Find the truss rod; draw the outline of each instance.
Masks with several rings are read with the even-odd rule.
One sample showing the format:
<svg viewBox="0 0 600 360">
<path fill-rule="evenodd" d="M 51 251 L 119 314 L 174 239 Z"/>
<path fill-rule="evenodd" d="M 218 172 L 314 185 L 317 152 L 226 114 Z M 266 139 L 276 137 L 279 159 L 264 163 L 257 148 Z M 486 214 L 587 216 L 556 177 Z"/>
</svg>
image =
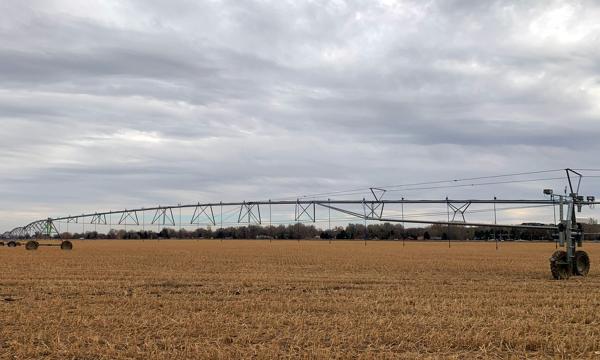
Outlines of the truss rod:
<svg viewBox="0 0 600 360">
<path fill-rule="evenodd" d="M 443 225 L 471 226 L 483 227 L 506 228 L 530 229 L 551 230 L 557 230 L 559 226 L 539 225 L 519 225 L 499 224 L 481 223 L 461 222 L 435 221 L 417 220 L 405 219 L 383 218 L 373 218 L 367 217 L 367 220 L 374 220 L 384 222 L 411 223 L 420 224 Z"/>
<path fill-rule="evenodd" d="M 227 206 L 235 206 L 239 207 L 244 206 L 267 205 L 310 205 L 314 204 L 322 206 L 328 205 L 364 205 L 364 200 L 310 200 L 276 201 L 232 202 L 176 205 L 122 210 L 89 213 L 75 216 L 67 216 L 52 218 L 53 221 L 70 220 L 81 218 L 117 214 L 132 213 L 144 211 L 154 211 L 166 209 L 193 208 L 200 207 Z M 390 204 L 461 204 L 469 203 L 476 204 L 521 204 L 544 205 L 560 205 L 560 200 L 499 200 L 456 199 L 440 200 L 405 200 L 388 200 L 370 201 L 368 203 L 385 205 Z M 600 204 L 600 202 L 581 201 L 580 205 L 591 205 Z"/>
</svg>

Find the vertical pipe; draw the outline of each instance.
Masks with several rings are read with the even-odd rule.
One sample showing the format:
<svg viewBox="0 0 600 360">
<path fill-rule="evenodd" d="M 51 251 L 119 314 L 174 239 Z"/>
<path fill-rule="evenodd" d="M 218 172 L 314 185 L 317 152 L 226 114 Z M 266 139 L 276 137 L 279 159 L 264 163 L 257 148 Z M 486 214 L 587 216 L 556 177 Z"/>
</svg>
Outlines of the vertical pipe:
<svg viewBox="0 0 600 360">
<path fill-rule="evenodd" d="M 556 206 L 554 202 L 554 194 L 552 194 L 551 197 L 551 199 L 553 203 L 553 212 L 554 220 L 554 224 L 557 225 L 556 222 Z"/>
<path fill-rule="evenodd" d="M 299 229 L 300 225 L 299 220 L 299 212 L 300 214 L 299 205 L 299 198 L 297 198 L 297 202 L 295 206 L 295 215 L 296 227 L 296 231 L 298 239 L 297 238 L 298 244 L 300 241 L 300 236 Z"/>
<path fill-rule="evenodd" d="M 497 223 L 497 219 L 496 204 L 496 199 L 497 199 L 494 195 L 494 222 L 495 226 Z M 498 251 L 498 240 L 496 234 L 496 227 L 494 227 L 493 232 L 495 240 L 496 251 L 497 249 Z"/>
<path fill-rule="evenodd" d="M 560 196 L 560 201 L 559 212 L 560 222 L 562 222 L 564 218 L 564 197 L 562 196 Z"/>
<path fill-rule="evenodd" d="M 447 237 L 448 239 L 448 245 L 449 249 L 451 247 L 450 238 L 450 223 L 449 206 L 448 197 L 446 197 L 447 209 L 447 217 L 448 225 L 447 229 L 448 233 Z"/>
<path fill-rule="evenodd" d="M 273 236 L 272 218 L 272 210 L 271 201 L 269 198 L 269 229 L 270 237 L 269 241 L 271 244 Z"/>
<path fill-rule="evenodd" d="M 404 219 L 404 199 L 402 196 L 401 211 L 401 217 L 403 221 Z M 402 237 L 403 247 L 405 247 L 405 234 L 402 234 Z M 406 223 L 402 222 L 403 229 L 405 230 L 405 224 Z"/>
<path fill-rule="evenodd" d="M 572 227 L 575 223 L 574 218 L 575 220 L 575 202 L 573 198 L 566 204 L 568 205 L 567 218 L 565 222 L 565 235 L 567 247 L 567 256 L 569 264 L 569 269 L 570 273 L 573 273 L 573 263 L 576 247 L 575 241 L 572 236 Z"/>
<path fill-rule="evenodd" d="M 367 228 L 367 222 L 366 209 L 366 205 L 364 197 L 363 200 L 363 204 L 364 222 L 365 231 L 364 234 L 364 244 L 366 247 L 367 243 L 367 239 L 368 235 Z"/>
<path fill-rule="evenodd" d="M 331 238 L 333 235 L 333 233 L 331 227 L 331 209 L 332 208 L 328 207 L 328 226 L 329 234 L 328 239 L 329 237 L 329 244 L 331 244 Z M 328 197 L 328 203 L 330 207 L 330 203 L 331 201 Z"/>
<path fill-rule="evenodd" d="M 555 227 L 557 225 L 556 210 L 556 206 L 554 203 L 554 194 L 551 194 L 550 196 L 553 203 L 553 209 L 554 223 Z M 556 238 L 555 241 L 555 249 L 559 248 L 558 247 L 558 238 Z"/>
<path fill-rule="evenodd" d="M 563 223 L 564 219 L 564 196 L 560 196 L 559 216 L 560 219 L 559 220 L 560 223 Z M 559 235 L 559 244 L 561 247 L 563 246 L 566 239 L 565 238 L 565 233 L 564 231 L 560 234 Z"/>
</svg>

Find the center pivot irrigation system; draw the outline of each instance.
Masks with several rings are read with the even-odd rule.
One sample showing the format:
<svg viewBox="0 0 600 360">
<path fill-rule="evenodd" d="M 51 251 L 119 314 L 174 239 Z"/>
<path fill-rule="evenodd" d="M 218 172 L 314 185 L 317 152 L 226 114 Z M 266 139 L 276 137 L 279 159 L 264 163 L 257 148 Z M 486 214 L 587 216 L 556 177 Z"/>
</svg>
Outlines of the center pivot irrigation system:
<svg viewBox="0 0 600 360">
<path fill-rule="evenodd" d="M 272 226 L 271 207 L 277 205 L 295 206 L 294 222 L 316 222 L 316 207 L 327 209 L 331 220 L 331 210 L 353 218 L 371 221 L 456 226 L 474 226 L 496 228 L 534 229 L 552 231 L 554 238 L 563 250 L 556 250 L 550 258 L 551 273 L 555 279 L 566 279 L 573 275 L 586 276 L 590 268 L 590 259 L 586 252 L 578 249 L 582 244 L 584 238 L 583 227 L 577 220 L 576 213 L 581 212 L 584 205 L 592 207 L 598 203 L 593 196 L 584 197 L 578 194 L 583 176 L 578 170 L 564 169 L 568 183 L 564 194 L 555 194 L 552 189 L 543 189 L 546 198 L 532 200 L 476 199 L 457 200 L 453 199 L 411 200 L 402 198 L 397 200 L 384 200 L 383 197 L 387 190 L 383 188 L 369 188 L 372 199 L 350 200 L 333 200 L 304 199 L 267 201 L 202 203 L 109 211 L 51 218 L 35 221 L 25 226 L 16 228 L 1 235 L 9 247 L 20 246 L 20 240 L 26 240 L 26 250 L 35 250 L 40 246 L 59 246 L 64 250 L 71 250 L 73 246 L 71 242 L 62 238 L 56 224 L 68 223 L 85 224 L 117 226 L 145 226 L 145 212 L 154 213 L 151 224 L 158 225 L 176 226 L 174 210 L 194 209 L 190 224 L 200 224 L 201 220 L 210 226 L 223 225 L 223 208 L 230 208 L 237 213 L 237 224 L 252 224 Z M 559 209 L 559 219 L 554 218 L 554 223 L 550 225 L 534 223 L 512 224 L 500 224 L 496 222 L 496 208 L 497 204 L 514 205 L 525 207 L 551 206 Z M 447 221 L 423 220 L 404 218 L 404 206 L 411 204 L 445 204 L 447 209 Z M 477 204 L 492 204 L 494 208 L 494 223 L 468 222 L 464 216 L 470 206 Z M 384 214 L 391 205 L 402 206 L 401 217 Z M 42 239 L 59 241 L 39 243 Z M 263 215 L 268 207 L 268 219 Z M 220 209 L 220 217 L 214 217 Z M 541 172 L 521 173 L 530 174 Z"/>
</svg>

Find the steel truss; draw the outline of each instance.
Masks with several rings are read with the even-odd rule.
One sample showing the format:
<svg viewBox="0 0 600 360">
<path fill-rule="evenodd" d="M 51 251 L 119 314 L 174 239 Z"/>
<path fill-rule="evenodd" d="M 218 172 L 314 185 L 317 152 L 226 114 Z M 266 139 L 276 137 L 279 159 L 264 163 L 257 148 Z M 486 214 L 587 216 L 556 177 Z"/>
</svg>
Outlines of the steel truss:
<svg viewBox="0 0 600 360">
<path fill-rule="evenodd" d="M 558 225 L 516 224 L 508 224 L 468 222 L 465 216 L 469 207 L 474 204 L 494 204 L 556 206 L 567 205 L 568 199 L 555 197 L 552 199 L 525 200 L 505 199 L 493 199 L 487 200 L 473 199 L 413 200 L 408 199 L 396 200 L 385 200 L 381 199 L 365 200 L 305 200 L 301 199 L 280 201 L 271 201 L 200 203 L 130 209 L 100 212 L 51 218 L 36 221 L 22 227 L 15 228 L 2 234 L 2 238 L 24 238 L 33 236 L 37 234 L 48 234 L 48 228 L 54 234 L 58 233 L 54 225 L 59 222 L 85 224 L 110 225 L 108 219 L 115 216 L 120 220 L 114 225 L 133 225 L 138 226 L 142 224 L 139 214 L 145 212 L 155 212 L 150 224 L 158 225 L 177 226 L 173 211 L 179 209 L 194 209 L 189 225 L 199 224 L 201 219 L 205 219 L 209 225 L 217 225 L 213 207 L 238 207 L 238 213 L 237 224 L 263 224 L 261 206 L 293 206 L 295 210 L 290 222 L 316 222 L 317 207 L 328 209 L 363 220 L 420 224 L 461 225 L 467 226 L 508 227 L 527 229 L 538 229 L 555 230 Z M 453 216 L 447 221 L 439 221 L 386 217 L 384 209 L 392 205 L 426 205 L 428 204 L 447 205 L 453 212 Z M 585 206 L 592 206 L 600 202 L 576 199 L 573 204 L 578 208 Z M 353 210 L 351 206 L 363 208 L 361 212 Z"/>
<path fill-rule="evenodd" d="M 166 207 L 164 208 L 160 208 L 156 209 L 155 214 L 151 223 L 153 224 L 162 225 L 166 225 L 175 226 L 175 221 L 173 213 L 173 208 L 171 207 Z"/>
<path fill-rule="evenodd" d="M 296 202 L 295 208 L 294 221 L 297 222 L 301 222 L 304 218 L 312 222 L 316 222 L 316 206 L 315 202 L 306 204 L 301 203 L 299 199 Z"/>
<path fill-rule="evenodd" d="M 40 238 L 50 238 L 55 236 L 60 238 L 60 233 L 56 227 L 54 219 L 48 218 L 49 219 L 35 221 L 24 226 L 15 228 L 2 234 L 2 238 L 7 239 L 17 239 Z"/>
<path fill-rule="evenodd" d="M 317 207 L 344 214 L 366 221 L 393 222 L 402 223 L 471 226 L 498 228 L 540 229 L 556 232 L 559 245 L 567 247 L 565 252 L 557 251 L 550 260 L 554 278 L 563 278 L 573 274 L 586 274 L 589 269 L 589 260 L 584 252 L 575 250 L 581 244 L 583 237 L 582 226 L 576 222 L 576 212 L 581 212 L 583 206 L 593 206 L 599 203 L 591 195 L 586 198 L 578 194 L 583 175 L 571 169 L 565 169 L 571 194 L 557 195 L 550 189 L 543 190 L 549 198 L 532 200 L 516 199 L 441 199 L 383 199 L 387 190 L 379 188 L 370 188 L 373 199 L 351 200 L 331 200 L 303 199 L 271 201 L 200 203 L 109 211 L 42 219 L 4 233 L 0 237 L 7 239 L 20 239 L 60 237 L 60 233 L 55 224 L 60 222 L 75 223 L 101 225 L 112 225 L 113 214 L 119 218 L 117 225 L 141 225 L 138 213 L 142 214 L 141 226 L 144 226 L 144 213 L 150 211 L 155 213 L 151 223 L 156 225 L 171 226 L 177 225 L 172 210 L 194 209 L 190 224 L 200 224 L 200 219 L 206 220 L 208 225 L 217 225 L 213 207 L 219 207 L 221 211 L 220 222 L 222 227 L 223 221 L 223 207 L 239 208 L 237 223 L 263 225 L 261 206 L 269 206 L 269 225 L 271 225 L 271 206 L 294 206 L 293 222 L 317 222 Z M 545 206 L 560 207 L 560 222 L 551 224 L 497 224 L 496 219 L 496 208 L 498 204 Z M 429 205 L 447 205 L 447 221 L 409 219 L 404 216 L 405 205 Z M 494 223 L 468 222 L 465 215 L 470 207 L 476 204 L 494 204 Z M 402 218 L 386 216 L 385 211 L 392 205 L 402 206 Z M 68 250 L 72 245 L 64 240 L 63 244 L 68 243 Z M 581 268 L 587 262 L 587 270 Z M 362 207 L 362 213 L 355 210 Z"/>
<path fill-rule="evenodd" d="M 127 225 L 129 224 L 138 225 L 140 224 L 139 219 L 137 213 L 139 211 L 144 211 L 143 207 L 142 209 L 130 210 L 126 210 L 118 212 L 114 212 L 102 213 L 102 215 L 107 215 L 111 216 L 113 214 L 120 214 L 121 216 L 118 225 Z M 158 211 L 162 209 L 163 208 L 157 207 L 159 208 L 152 209 Z M 62 219 L 54 219 L 54 221 L 59 221 Z M 131 220 L 132 223 L 128 223 L 128 220 Z M 85 218 L 84 214 L 81 218 Z"/>
<path fill-rule="evenodd" d="M 261 204 L 266 205 L 266 203 L 262 202 L 250 202 L 246 203 L 245 201 L 241 203 L 228 203 L 230 204 L 222 203 L 218 204 L 221 206 L 240 206 L 238 218 L 238 223 L 245 223 L 250 224 L 254 223 L 259 225 L 262 224 L 262 220 L 261 216 L 260 207 Z M 203 206 L 213 206 L 217 204 L 209 204 Z"/>
<path fill-rule="evenodd" d="M 213 206 L 211 205 L 201 205 L 199 202 L 198 205 L 195 207 L 194 212 L 191 219 L 190 224 L 194 224 L 199 223 L 199 220 L 202 215 L 205 215 L 211 225 L 216 225 L 216 223 L 214 215 Z"/>
</svg>

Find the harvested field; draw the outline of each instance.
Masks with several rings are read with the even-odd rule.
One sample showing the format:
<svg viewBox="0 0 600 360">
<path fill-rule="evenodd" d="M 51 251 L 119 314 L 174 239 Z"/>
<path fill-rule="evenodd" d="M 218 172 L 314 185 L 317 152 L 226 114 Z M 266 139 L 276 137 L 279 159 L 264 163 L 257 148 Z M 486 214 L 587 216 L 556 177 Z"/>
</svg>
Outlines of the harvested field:
<svg viewBox="0 0 600 360">
<path fill-rule="evenodd" d="M 453 243 L 451 250 L 446 243 L 370 242 L 365 247 L 362 242 L 272 241 L 162 241 L 76 241 L 72 253 L 48 247 L 33 251 L 0 247 L 0 358 L 261 358 L 502 358 L 513 357 L 600 358 L 600 244 L 585 244 L 593 264 L 589 277 L 559 281 L 551 280 L 548 261 L 555 244 L 502 243 L 497 252 L 493 243 Z"/>
</svg>

